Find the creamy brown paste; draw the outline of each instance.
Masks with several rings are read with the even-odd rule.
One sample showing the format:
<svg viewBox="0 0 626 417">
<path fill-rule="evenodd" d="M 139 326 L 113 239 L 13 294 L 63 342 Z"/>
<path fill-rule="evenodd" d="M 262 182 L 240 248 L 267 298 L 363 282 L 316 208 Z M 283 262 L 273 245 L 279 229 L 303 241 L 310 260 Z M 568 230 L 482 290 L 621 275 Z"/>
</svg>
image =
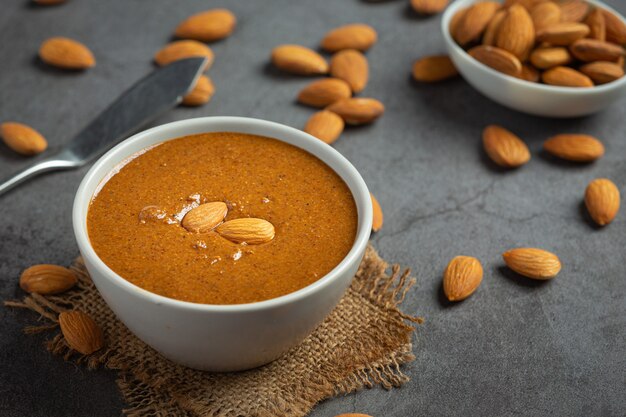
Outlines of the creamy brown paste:
<svg viewBox="0 0 626 417">
<path fill-rule="evenodd" d="M 205 304 L 238 304 L 266 300 L 296 291 L 323 277 L 346 256 L 354 242 L 357 224 L 356 208 L 351 192 L 341 178 L 323 162 L 305 151 L 274 139 L 239 133 L 206 133 L 168 141 L 135 156 L 107 181 L 91 202 L 87 220 L 90 241 L 98 256 L 114 271 L 127 280 L 151 292 L 175 299 Z M 243 217 L 254 217 L 269 220 L 277 230 L 271 242 L 258 245 L 234 244 L 212 231 L 200 234 L 187 231 L 180 224 L 185 212 L 199 204 L 214 201 L 225 201 L 229 208 L 227 220 Z"/>
</svg>

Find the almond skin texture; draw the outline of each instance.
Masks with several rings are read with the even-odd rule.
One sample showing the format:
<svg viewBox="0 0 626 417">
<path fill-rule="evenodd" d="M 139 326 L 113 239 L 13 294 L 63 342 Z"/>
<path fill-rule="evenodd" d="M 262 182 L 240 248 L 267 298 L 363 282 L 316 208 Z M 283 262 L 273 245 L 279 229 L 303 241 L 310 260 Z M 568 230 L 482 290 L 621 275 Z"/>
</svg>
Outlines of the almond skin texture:
<svg viewBox="0 0 626 417">
<path fill-rule="evenodd" d="M 545 1 L 547 2 L 540 3 L 534 6 L 531 10 L 530 14 L 535 30 L 538 31 L 544 29 L 560 22 L 561 16 L 561 10 L 559 6 L 555 3 L 550 1 Z"/>
<path fill-rule="evenodd" d="M 338 101 L 327 107 L 327 110 L 331 111 L 341 116 L 346 123 L 352 125 L 358 125 L 370 123 L 374 121 L 384 113 L 384 105 L 376 99 L 368 98 L 351 98 Z"/>
<path fill-rule="evenodd" d="M 410 3 L 414 11 L 420 14 L 429 15 L 439 13 L 445 9 L 448 4 L 449 0 L 411 0 Z"/>
<path fill-rule="evenodd" d="M 451 33 L 454 39 L 462 46 L 464 46 L 473 41 L 478 39 L 482 34 L 500 6 L 499 3 L 488 1 L 490 2 L 479 2 L 470 7 L 460 20 L 456 26 L 455 31 Z"/>
<path fill-rule="evenodd" d="M 626 45 L 626 24 L 618 17 L 611 12 L 607 10 L 602 10 L 603 15 L 605 20 L 606 34 L 606 41 L 621 45 Z"/>
<path fill-rule="evenodd" d="M 430 83 L 443 81 L 458 76 L 458 71 L 449 57 L 445 55 L 439 55 L 437 56 L 429 56 L 421 58 L 414 63 L 412 70 L 413 77 L 416 81 Z"/>
<path fill-rule="evenodd" d="M 370 193 L 371 201 L 372 201 L 373 213 L 372 231 L 377 232 L 381 230 L 384 222 L 384 218 L 382 209 L 378 201 L 374 196 L 374 195 Z"/>
<path fill-rule="evenodd" d="M 39 50 L 39 56 L 43 62 L 59 68 L 75 70 L 81 70 L 93 67 L 96 63 L 95 59 L 91 51 L 83 44 L 68 38 L 60 37 L 55 37 L 47 40 L 42 43 Z"/>
<path fill-rule="evenodd" d="M 60 313 L 58 318 L 61 330 L 67 344 L 73 349 L 84 355 L 88 355 L 101 349 L 104 345 L 104 339 L 102 331 L 92 318 L 86 314 L 78 310 L 74 310 Z"/>
<path fill-rule="evenodd" d="M 544 142 L 543 146 L 544 150 L 557 157 L 567 160 L 577 162 L 591 162 L 603 156 L 605 151 L 603 144 L 597 139 L 589 135 L 579 134 L 560 134 L 550 138 Z"/>
<path fill-rule="evenodd" d="M 325 78 L 311 83 L 301 90 L 298 96 L 298 102 L 314 107 L 323 108 L 341 99 L 351 97 L 352 93 L 350 85 L 342 79 L 334 78 Z"/>
<path fill-rule="evenodd" d="M 354 93 L 361 92 L 367 84 L 369 76 L 369 67 L 367 59 L 361 52 L 353 49 L 348 49 L 335 53 L 331 59 L 330 68 L 330 73 L 333 77 L 344 80 L 350 87 Z"/>
<path fill-rule="evenodd" d="M 20 287 L 25 291 L 29 293 L 36 293 L 44 295 L 53 294 L 58 294 L 66 291 L 72 288 L 77 283 L 77 276 L 69 269 L 61 266 L 49 264 L 42 264 L 30 267 L 23 271 L 20 278 Z"/>
<path fill-rule="evenodd" d="M 41 134 L 29 126 L 15 122 L 5 122 L 0 125 L 0 135 L 7 146 L 20 154 L 29 156 L 41 153 L 47 148 L 47 141 Z"/>
<path fill-rule="evenodd" d="M 477 258 L 465 256 L 457 256 L 451 260 L 444 272 L 443 281 L 443 289 L 445 294 L 449 301 L 460 301 L 465 299 L 471 295 L 477 289 L 481 282 L 483 277 L 483 269 Z"/>
<path fill-rule="evenodd" d="M 377 40 L 377 32 L 371 26 L 364 24 L 351 24 L 339 27 L 328 32 L 324 37 L 321 43 L 323 49 L 330 52 L 334 52 L 346 49 L 355 49 L 361 51 L 367 51 Z"/>
<path fill-rule="evenodd" d="M 195 233 L 205 233 L 212 230 L 222 223 L 228 212 L 227 205 L 223 202 L 210 202 L 198 206 L 189 211 L 182 220 L 181 225 L 190 232 Z"/>
<path fill-rule="evenodd" d="M 601 41 L 606 41 L 606 24 L 604 16 L 600 9 L 595 9 L 586 17 L 585 23 L 590 29 L 589 38 L 595 39 Z"/>
<path fill-rule="evenodd" d="M 511 76 L 518 77 L 521 75 L 522 65 L 520 61 L 516 56 L 505 50 L 491 46 L 480 45 L 473 48 L 468 51 L 468 54 L 478 61 L 498 71 Z"/>
<path fill-rule="evenodd" d="M 559 23 L 537 31 L 536 38 L 538 42 L 545 42 L 554 46 L 567 46 L 577 40 L 585 37 L 591 32 L 587 25 L 579 23 Z"/>
<path fill-rule="evenodd" d="M 614 62 L 600 61 L 589 63 L 580 67 L 579 71 L 589 77 L 596 84 L 605 84 L 616 80 L 624 76 L 624 67 Z"/>
<path fill-rule="evenodd" d="M 566 22 L 582 22 L 587 15 L 589 11 L 590 6 L 586 2 L 582 0 L 564 0 L 560 2 L 561 14 L 561 21 Z"/>
<path fill-rule="evenodd" d="M 500 26 L 502 22 L 507 15 L 507 10 L 500 9 L 502 10 L 498 10 L 490 21 L 484 32 L 482 40 L 483 45 L 491 46 L 495 46 L 497 36 L 499 32 Z"/>
<path fill-rule="evenodd" d="M 202 75 L 198 80 L 191 92 L 186 95 L 183 99 L 182 104 L 186 106 L 199 106 L 205 104 L 209 102 L 215 92 L 215 88 L 210 78 L 204 75 Z"/>
<path fill-rule="evenodd" d="M 493 162 L 502 167 L 509 168 L 515 168 L 525 164 L 530 160 L 530 153 L 527 146 L 520 138 L 509 131 L 499 126 L 491 125 L 485 128 L 483 132 L 483 146 L 487 154 Z"/>
<path fill-rule="evenodd" d="M 582 61 L 588 62 L 599 61 L 615 61 L 626 54 L 626 50 L 622 47 L 618 45 L 593 39 L 586 38 L 577 40 L 570 45 L 570 50 L 573 56 Z"/>
<path fill-rule="evenodd" d="M 327 110 L 322 110 L 313 114 L 309 119 L 304 127 L 304 131 L 328 144 L 335 142 L 339 137 L 343 131 L 345 123 L 341 117 L 334 113 Z"/>
<path fill-rule="evenodd" d="M 609 179 L 601 178 L 592 181 L 586 188 L 584 201 L 589 214 L 597 225 L 604 226 L 612 222 L 618 213 L 620 206 L 620 192 L 616 185 Z"/>
<path fill-rule="evenodd" d="M 542 74 L 542 79 L 546 84 L 558 86 L 575 87 L 580 88 L 593 87 L 593 83 L 589 77 L 571 68 L 561 66 L 557 66 L 546 71 Z"/>
<path fill-rule="evenodd" d="M 517 273 L 526 277 L 538 280 L 547 280 L 555 277 L 561 271 L 561 263 L 558 257 L 554 254 L 544 250 L 535 248 L 517 248 L 505 252 L 502 256 L 507 266 Z"/>
<path fill-rule="evenodd" d="M 175 36 L 179 38 L 196 40 L 204 42 L 210 42 L 225 38 L 232 33 L 236 25 L 236 18 L 234 14 L 226 9 L 213 9 L 193 15 L 182 22 L 175 30 Z"/>
<path fill-rule="evenodd" d="M 265 220 L 256 218 L 240 218 L 225 222 L 218 226 L 215 230 L 223 237 L 235 243 L 260 244 L 269 242 L 275 237 L 275 230 L 273 225 L 269 222 Z"/>
<path fill-rule="evenodd" d="M 549 47 L 547 48 L 538 48 L 533 51 L 530 56 L 530 61 L 537 69 L 548 69 L 557 66 L 566 65 L 573 61 L 568 49 L 564 47 Z"/>
<path fill-rule="evenodd" d="M 526 59 L 535 43 L 535 32 L 532 20 L 527 10 L 519 4 L 515 4 L 509 9 L 507 14 L 501 22 L 496 39 L 496 46 L 512 53 L 522 61 Z"/>
<path fill-rule="evenodd" d="M 272 63 L 278 68 L 287 72 L 299 75 L 316 75 L 328 73 L 329 67 L 325 59 L 318 53 L 308 48 L 302 46 L 289 44 L 276 47 L 272 50 L 271 57 Z"/>
<path fill-rule="evenodd" d="M 154 59 L 159 66 L 164 66 L 178 60 L 193 57 L 203 57 L 207 58 L 206 70 L 210 68 L 214 59 L 214 55 L 211 49 L 204 44 L 194 40 L 181 40 L 172 42 L 167 45 L 155 54 Z"/>
</svg>

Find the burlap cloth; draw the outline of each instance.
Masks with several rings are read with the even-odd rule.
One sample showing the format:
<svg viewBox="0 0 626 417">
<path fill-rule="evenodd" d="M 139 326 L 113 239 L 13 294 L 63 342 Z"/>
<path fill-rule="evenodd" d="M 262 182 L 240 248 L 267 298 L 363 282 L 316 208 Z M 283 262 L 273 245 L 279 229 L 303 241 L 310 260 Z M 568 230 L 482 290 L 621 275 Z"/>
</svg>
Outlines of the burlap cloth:
<svg viewBox="0 0 626 417">
<path fill-rule="evenodd" d="M 414 360 L 411 342 L 414 329 L 411 323 L 419 323 L 421 319 L 401 313 L 399 307 L 414 282 L 407 270 L 402 273 L 396 264 L 386 273 L 388 266 L 370 246 L 349 290 L 329 317 L 301 344 L 273 363 L 250 371 L 221 374 L 197 371 L 177 365 L 165 359 L 137 338 L 119 321 L 100 296 L 79 258 L 72 267 L 78 273 L 79 281 L 75 289 L 62 295 L 45 297 L 35 294 L 27 297 L 21 302 L 7 302 L 7 306 L 28 308 L 40 314 L 48 324 L 26 328 L 28 333 L 51 330 L 57 334 L 46 344 L 50 351 L 91 367 L 103 366 L 119 371 L 118 385 L 128 405 L 124 412 L 128 416 L 202 416 L 236 417 L 305 416 L 317 402 L 330 397 L 377 385 L 390 388 L 399 386 L 408 380 L 400 366 Z M 103 328 L 106 344 L 105 349 L 85 357 L 68 348 L 58 329 L 57 314 L 65 309 L 77 309 L 86 312 Z"/>
</svg>

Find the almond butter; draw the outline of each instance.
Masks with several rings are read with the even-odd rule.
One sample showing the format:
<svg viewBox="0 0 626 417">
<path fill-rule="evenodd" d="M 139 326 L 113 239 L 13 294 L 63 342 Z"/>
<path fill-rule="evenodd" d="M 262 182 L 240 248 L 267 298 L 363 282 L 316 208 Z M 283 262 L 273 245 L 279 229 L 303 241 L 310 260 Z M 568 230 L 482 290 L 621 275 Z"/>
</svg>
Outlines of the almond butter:
<svg viewBox="0 0 626 417">
<path fill-rule="evenodd" d="M 499 32 L 500 26 L 502 22 L 507 15 L 507 10 L 502 9 L 498 10 L 490 21 L 485 30 L 482 39 L 482 45 L 495 46 L 497 36 Z"/>
<path fill-rule="evenodd" d="M 526 59 L 535 43 L 535 32 L 532 20 L 527 10 L 522 5 L 516 4 L 510 7 L 506 15 L 499 26 L 498 33 L 496 39 L 496 46 L 510 52 L 523 62 Z"/>
<path fill-rule="evenodd" d="M 445 9 L 448 4 L 449 0 L 411 0 L 410 3 L 414 11 L 420 14 L 429 15 L 439 13 Z"/>
<path fill-rule="evenodd" d="M 538 42 L 545 42 L 555 46 L 567 46 L 577 40 L 585 37 L 591 32 L 587 25 L 580 23 L 569 23 L 559 23 L 545 28 L 541 30 L 537 31 L 536 38 Z"/>
<path fill-rule="evenodd" d="M 589 4 L 583 0 L 562 0 L 559 4 L 561 11 L 561 22 L 580 22 L 584 20 L 588 13 L 590 8 Z"/>
<path fill-rule="evenodd" d="M 26 125 L 15 122 L 5 122 L 0 125 L 0 135 L 7 146 L 17 152 L 24 155 L 34 155 L 43 152 L 47 147 L 47 141 L 38 131 Z"/>
<path fill-rule="evenodd" d="M 61 331 L 68 345 L 73 349 L 84 355 L 88 355 L 101 349 L 104 345 L 104 337 L 101 329 L 89 315 L 81 311 L 74 310 L 60 313 L 58 317 Z"/>
<path fill-rule="evenodd" d="M 502 256 L 507 266 L 517 273 L 526 277 L 538 280 L 547 280 L 555 277 L 561 271 L 561 263 L 558 257 L 552 253 L 541 249 L 533 248 L 517 248 L 505 252 Z"/>
<path fill-rule="evenodd" d="M 39 56 L 43 62 L 53 66 L 65 69 L 78 70 L 86 69 L 95 66 L 96 62 L 92 52 L 86 46 L 81 43 L 71 39 L 62 37 L 53 37 L 43 42 L 40 47 L 39 52 Z"/>
<path fill-rule="evenodd" d="M 313 114 L 309 119 L 304 127 L 304 131 L 328 144 L 335 142 L 339 137 L 343 131 L 345 123 L 340 116 L 327 110 L 322 110 Z"/>
<path fill-rule="evenodd" d="M 203 43 L 193 40 L 178 40 L 170 43 L 155 54 L 154 59 L 159 66 L 163 66 L 182 59 L 194 57 L 203 57 L 207 58 L 205 70 L 210 68 L 214 60 L 214 55 L 211 49 Z"/>
<path fill-rule="evenodd" d="M 522 65 L 520 61 L 516 56 L 505 50 L 491 46 L 479 45 L 469 50 L 468 54 L 481 63 L 510 76 L 519 77 L 522 70 Z"/>
<path fill-rule="evenodd" d="M 568 67 L 558 66 L 545 71 L 542 75 L 543 82 L 550 85 L 581 88 L 593 87 L 593 83 L 590 78 L 580 72 Z"/>
<path fill-rule="evenodd" d="M 621 46 L 607 42 L 587 38 L 577 40 L 570 45 L 570 50 L 573 56 L 582 61 L 588 62 L 599 61 L 616 61 L 618 58 L 626 55 L 626 50 Z"/>
<path fill-rule="evenodd" d="M 467 256 L 457 256 L 451 260 L 445 270 L 443 277 L 443 289 L 445 294 L 449 301 L 460 301 L 465 299 L 471 295 L 479 286 L 483 277 L 483 269 L 478 259 Z"/>
<path fill-rule="evenodd" d="M 436 56 L 427 56 L 420 59 L 415 62 L 412 69 L 413 78 L 417 81 L 422 82 L 438 82 L 458 76 L 458 72 L 454 64 L 447 55 L 438 55 Z"/>
<path fill-rule="evenodd" d="M 371 123 L 384 113 L 384 105 L 378 100 L 370 98 L 350 98 L 340 100 L 327 107 L 327 110 L 331 111 L 341 116 L 346 123 L 352 125 L 357 125 Z"/>
<path fill-rule="evenodd" d="M 579 134 L 560 134 L 550 138 L 544 142 L 543 147 L 546 151 L 553 155 L 563 159 L 578 162 L 591 162 L 603 156 L 605 151 L 603 144 L 597 139 L 589 135 Z"/>
<path fill-rule="evenodd" d="M 44 295 L 53 294 L 58 294 L 66 291 L 73 287 L 77 282 L 77 278 L 75 273 L 69 269 L 61 266 L 49 264 L 43 264 L 30 267 L 23 271 L 20 277 L 20 287 L 25 291 L 29 293 L 36 293 Z"/>
<path fill-rule="evenodd" d="M 606 25 L 604 15 L 600 9 L 595 9 L 586 17 L 585 22 L 590 29 L 589 37 L 601 41 L 606 41 Z"/>
<path fill-rule="evenodd" d="M 350 87 L 354 93 L 361 92 L 367 84 L 369 76 L 369 67 L 367 59 L 361 52 L 353 49 L 347 49 L 336 53 L 331 59 L 330 66 L 330 72 L 331 76 L 344 80 Z"/>
<path fill-rule="evenodd" d="M 591 62 L 580 67 L 579 71 L 587 76 L 596 84 L 605 84 L 616 80 L 624 76 L 624 66 L 613 62 L 601 61 Z"/>
<path fill-rule="evenodd" d="M 454 39 L 462 46 L 464 46 L 475 40 L 479 39 L 496 12 L 500 7 L 499 3 L 491 1 L 486 1 L 473 4 L 467 11 L 466 11 L 456 26 L 455 31 L 451 33 Z"/>
<path fill-rule="evenodd" d="M 612 222 L 618 213 L 620 206 L 620 193 L 618 188 L 611 180 L 604 178 L 600 178 L 592 181 L 586 188 L 584 201 L 587 209 L 593 221 L 602 227 Z"/>
<path fill-rule="evenodd" d="M 263 219 L 255 218 L 240 218 L 228 221 L 221 224 L 215 229 L 222 237 L 235 243 L 260 244 L 269 242 L 275 237 L 275 228 L 271 223 Z"/>
<path fill-rule="evenodd" d="M 286 44 L 277 47 L 272 50 L 271 59 L 274 65 L 281 70 L 295 74 L 302 75 L 315 75 L 328 73 L 329 67 L 325 59 L 318 53 L 308 48 L 297 45 Z"/>
<path fill-rule="evenodd" d="M 535 5 L 531 10 L 530 15 L 535 29 L 537 32 L 560 22 L 561 16 L 561 8 L 555 3 L 551 1 L 546 1 Z"/>
<path fill-rule="evenodd" d="M 571 56 L 568 49 L 564 47 L 549 47 L 547 48 L 538 48 L 533 51 L 530 56 L 530 61 L 537 69 L 548 69 L 557 66 L 569 64 L 572 60 Z"/>
<path fill-rule="evenodd" d="M 377 232 L 381 230 L 384 222 L 384 218 L 382 209 L 378 201 L 373 194 L 370 194 L 373 210 L 372 231 Z"/>
<path fill-rule="evenodd" d="M 190 210 L 183 218 L 181 224 L 184 228 L 190 232 L 197 233 L 205 233 L 211 231 L 223 222 L 228 212 L 227 205 L 223 202 L 212 202 L 208 203 L 202 204 Z"/>
<path fill-rule="evenodd" d="M 355 49 L 361 51 L 367 51 L 377 40 L 377 32 L 371 26 L 364 24 L 351 24 L 339 27 L 328 32 L 324 37 L 321 43 L 322 48 L 330 52 L 335 52 L 346 49 Z"/>
<path fill-rule="evenodd" d="M 195 14 L 189 17 L 179 24 L 175 31 L 175 36 L 179 38 L 196 40 L 204 42 L 210 42 L 222 39 L 230 35 L 234 30 L 236 23 L 236 17 L 232 12 L 226 9 L 213 9 L 207 11 Z"/>
<path fill-rule="evenodd" d="M 611 12 L 607 10 L 602 9 L 602 11 L 605 21 L 606 37 L 606 41 L 621 45 L 626 45 L 626 24 L 622 19 Z"/>
<path fill-rule="evenodd" d="M 540 81 L 540 75 L 539 71 L 532 66 L 527 64 L 522 64 L 522 69 L 521 74 L 517 77 L 519 78 L 529 82 L 533 82 L 536 83 Z"/>
<path fill-rule="evenodd" d="M 530 159 L 530 153 L 528 148 L 524 142 L 517 136 L 511 132 L 499 126 L 493 125 L 489 125 L 483 131 L 483 146 L 486 153 L 493 162 L 502 167 L 509 168 L 514 168 L 526 164 Z"/>
<path fill-rule="evenodd" d="M 202 74 L 199 78 L 191 92 L 186 95 L 182 100 L 182 104 L 186 106 L 199 106 L 209 102 L 215 92 L 215 88 L 210 78 Z"/>
<path fill-rule="evenodd" d="M 314 81 L 301 90 L 298 96 L 298 102 L 314 107 L 324 107 L 340 99 L 351 97 L 352 93 L 351 88 L 344 80 L 337 78 L 327 78 L 315 81 Z"/>
</svg>

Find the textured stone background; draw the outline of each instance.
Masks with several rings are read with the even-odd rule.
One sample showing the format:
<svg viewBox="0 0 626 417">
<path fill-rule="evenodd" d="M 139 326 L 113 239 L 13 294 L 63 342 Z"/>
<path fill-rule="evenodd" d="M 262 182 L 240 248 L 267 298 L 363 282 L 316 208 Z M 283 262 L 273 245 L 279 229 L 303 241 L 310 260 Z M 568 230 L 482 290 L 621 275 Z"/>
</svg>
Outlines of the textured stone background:
<svg viewBox="0 0 626 417">
<path fill-rule="evenodd" d="M 311 416 L 333 416 L 341 412 L 358 411 L 377 416 L 545 416 L 626 416 L 626 306 L 624 265 L 626 261 L 626 210 L 610 226 L 599 231 L 588 222 L 580 203 L 586 185 L 593 177 L 611 177 L 626 195 L 625 100 L 604 113 L 584 119 L 553 121 L 512 112 L 482 97 L 461 79 L 438 85 L 415 86 L 408 75 L 414 58 L 443 50 L 438 17 L 420 18 L 411 13 L 406 0 L 366 3 L 355 0 L 293 1 L 286 0 L 258 1 L 71 0 L 61 7 L 40 8 L 30 6 L 28 0 L 3 0 L 0 15 L 0 119 L 24 121 L 44 133 L 53 148 L 62 145 L 132 83 L 151 70 L 151 55 L 168 41 L 175 25 L 190 13 L 225 4 L 236 13 L 240 23 L 233 37 L 213 45 L 217 59 L 210 73 L 218 90 L 209 106 L 197 109 L 176 109 L 153 124 L 206 115 L 236 115 L 258 117 L 301 128 L 312 111 L 294 103 L 294 96 L 310 79 L 280 75 L 267 65 L 270 48 L 281 43 L 297 43 L 315 47 L 326 30 L 341 24 L 361 21 L 374 25 L 381 39 L 369 53 L 371 80 L 364 94 L 384 101 L 388 112 L 373 126 L 349 129 L 335 145 L 360 171 L 381 202 L 385 213 L 385 228 L 372 239 L 384 258 L 411 267 L 420 283 L 404 303 L 406 311 L 426 318 L 415 339 L 416 362 L 406 369 L 412 380 L 400 390 L 372 389 L 322 403 Z M 118 416 L 123 406 L 111 371 L 89 371 L 50 356 L 42 347 L 43 337 L 25 337 L 20 330 L 34 319 L 30 313 L 0 308 L 0 416 Z M 17 282 L 20 271 L 31 264 L 45 262 L 66 264 L 77 255 L 70 222 L 72 198 L 85 169 L 53 174 L 34 181 L 0 199 L 0 299 L 21 297 Z M 493 122 L 505 125 L 526 139 L 534 155 L 530 163 L 518 171 L 502 173 L 487 161 L 479 148 L 482 127 Z M 86 42 L 98 58 L 97 67 L 80 75 L 48 69 L 34 59 L 39 45 L 46 37 L 64 35 Z M 565 267 L 556 281 L 532 283 L 504 269 L 499 255 L 508 248 L 528 245 L 550 249 L 560 256 Z M 558 162 L 540 153 L 542 140 L 559 132 L 583 132 L 599 136 L 607 146 L 607 155 L 596 164 L 580 166 Z M 482 286 L 472 298 L 452 306 L 442 300 L 440 278 L 447 261 L 459 253 L 476 256 L 483 262 L 485 274 Z M 30 162 L 0 146 L 0 176 L 6 175 Z M 626 2 L 611 1 L 614 7 L 626 13 Z"/>
</svg>

